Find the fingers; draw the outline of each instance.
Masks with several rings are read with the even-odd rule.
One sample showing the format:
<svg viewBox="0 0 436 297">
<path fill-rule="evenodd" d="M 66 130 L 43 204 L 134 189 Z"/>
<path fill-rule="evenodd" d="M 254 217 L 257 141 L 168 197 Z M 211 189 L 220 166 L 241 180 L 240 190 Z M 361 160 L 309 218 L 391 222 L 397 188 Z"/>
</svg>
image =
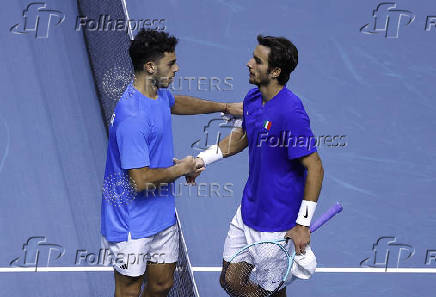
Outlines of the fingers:
<svg viewBox="0 0 436 297">
<path fill-rule="evenodd" d="M 306 254 L 305 253 L 305 249 L 307 245 L 310 241 L 310 232 L 308 236 L 307 232 L 309 232 L 303 227 L 295 226 L 285 234 L 286 241 L 288 244 L 289 238 L 293 240 L 293 242 L 295 250 L 296 255 Z"/>
<path fill-rule="evenodd" d="M 195 181 L 196 177 L 191 176 L 187 176 L 185 177 L 186 179 L 187 184 L 195 185 L 196 184 Z"/>
<path fill-rule="evenodd" d="M 298 250 L 299 252 L 297 253 L 298 255 L 305 254 L 305 250 L 306 244 L 304 243 L 300 243 L 298 246 Z"/>
</svg>

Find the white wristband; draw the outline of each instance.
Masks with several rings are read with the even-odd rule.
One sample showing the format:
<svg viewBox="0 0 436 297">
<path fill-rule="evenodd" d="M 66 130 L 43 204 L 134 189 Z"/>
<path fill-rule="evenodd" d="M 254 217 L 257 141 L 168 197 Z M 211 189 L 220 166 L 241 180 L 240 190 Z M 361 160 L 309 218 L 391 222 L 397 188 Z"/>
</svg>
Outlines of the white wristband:
<svg viewBox="0 0 436 297">
<path fill-rule="evenodd" d="M 206 166 L 215 162 L 223 158 L 223 155 L 221 150 L 218 145 L 213 145 L 209 147 L 206 150 L 200 153 L 196 156 L 204 160 L 204 164 Z"/>
<path fill-rule="evenodd" d="M 242 128 L 242 118 L 237 118 L 234 123 L 233 126 L 232 131 L 238 130 L 236 129 L 238 128 Z"/>
<path fill-rule="evenodd" d="M 301 204 L 296 222 L 296 223 L 300 225 L 309 227 L 313 216 L 315 212 L 317 203 L 312 201 L 303 200 Z"/>
</svg>

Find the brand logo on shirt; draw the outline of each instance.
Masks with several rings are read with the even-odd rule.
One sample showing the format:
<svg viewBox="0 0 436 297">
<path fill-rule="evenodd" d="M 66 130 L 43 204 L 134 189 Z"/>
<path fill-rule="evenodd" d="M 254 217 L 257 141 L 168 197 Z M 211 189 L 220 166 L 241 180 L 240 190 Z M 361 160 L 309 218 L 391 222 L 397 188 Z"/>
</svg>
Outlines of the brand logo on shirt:
<svg viewBox="0 0 436 297">
<path fill-rule="evenodd" d="M 271 122 L 266 120 L 265 122 L 264 120 L 263 127 L 269 131 L 271 128 L 272 123 Z"/>
<path fill-rule="evenodd" d="M 113 126 L 114 120 L 116 115 L 115 114 L 114 112 L 111 117 L 110 123 L 112 127 Z"/>
</svg>

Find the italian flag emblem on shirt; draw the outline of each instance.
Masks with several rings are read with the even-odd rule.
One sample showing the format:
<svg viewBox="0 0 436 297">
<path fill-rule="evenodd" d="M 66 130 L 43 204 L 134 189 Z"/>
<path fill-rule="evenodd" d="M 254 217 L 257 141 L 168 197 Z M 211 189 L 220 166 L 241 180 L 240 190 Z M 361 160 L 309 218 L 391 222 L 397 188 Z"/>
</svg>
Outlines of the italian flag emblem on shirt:
<svg viewBox="0 0 436 297">
<path fill-rule="evenodd" d="M 271 123 L 272 124 L 270 121 L 265 121 L 264 120 L 263 127 L 269 131 L 271 127 Z"/>
</svg>

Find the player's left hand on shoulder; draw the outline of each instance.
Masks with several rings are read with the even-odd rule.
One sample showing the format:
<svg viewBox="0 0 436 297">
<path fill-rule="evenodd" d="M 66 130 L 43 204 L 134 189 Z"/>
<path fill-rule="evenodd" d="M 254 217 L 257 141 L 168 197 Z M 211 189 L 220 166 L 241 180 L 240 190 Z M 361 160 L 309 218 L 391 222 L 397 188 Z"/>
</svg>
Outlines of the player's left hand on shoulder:
<svg viewBox="0 0 436 297">
<path fill-rule="evenodd" d="M 295 226 L 286 233 L 285 238 L 288 239 L 288 238 L 292 239 L 295 247 L 295 251 L 297 255 L 304 254 L 305 252 L 306 244 L 307 246 L 310 242 L 310 231 L 309 227 L 302 226 L 297 224 L 296 226 Z"/>
</svg>

